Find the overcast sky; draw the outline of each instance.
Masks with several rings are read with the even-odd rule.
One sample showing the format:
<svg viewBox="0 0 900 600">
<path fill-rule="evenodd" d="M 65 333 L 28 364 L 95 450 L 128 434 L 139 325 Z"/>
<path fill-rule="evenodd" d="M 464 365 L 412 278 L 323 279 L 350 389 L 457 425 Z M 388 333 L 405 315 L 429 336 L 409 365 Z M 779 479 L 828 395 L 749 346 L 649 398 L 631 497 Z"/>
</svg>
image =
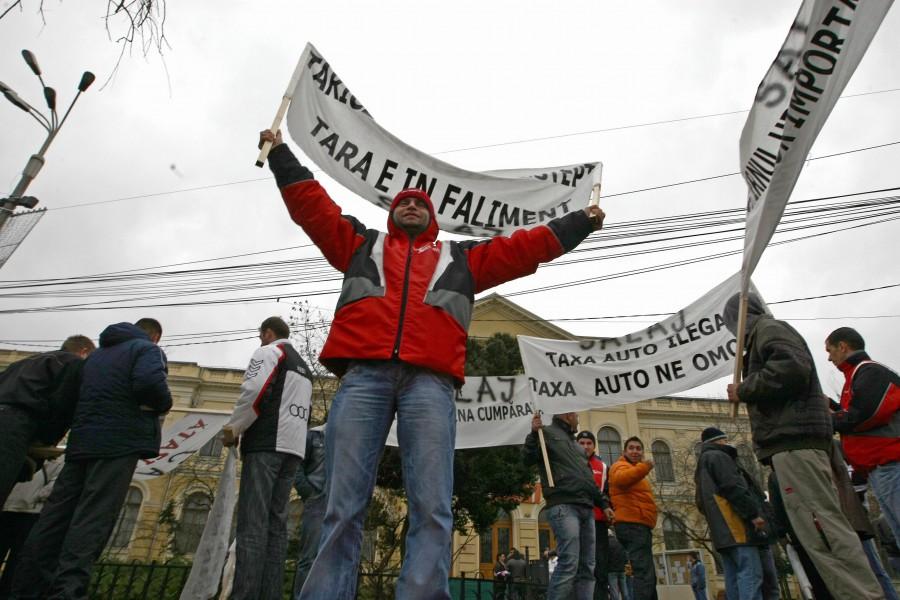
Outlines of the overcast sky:
<svg viewBox="0 0 900 600">
<path fill-rule="evenodd" d="M 603 161 L 607 224 L 743 206 L 747 190 L 738 175 L 628 195 L 624 192 L 737 172 L 739 135 L 759 82 L 773 60 L 801 3 L 795 0 L 717 0 L 636 2 L 386 1 L 167 3 L 164 56 L 134 48 L 105 89 L 122 47 L 109 39 L 102 20 L 105 1 L 47 1 L 43 23 L 34 0 L 0 20 L 0 79 L 36 105 L 43 106 L 38 83 L 18 54 L 23 47 L 33 51 L 65 107 L 84 68 L 94 71 L 99 80 L 81 99 L 48 154 L 45 167 L 29 190 L 49 212 L 0 272 L 2 282 L 124 271 L 304 245 L 309 241 L 288 218 L 268 170 L 255 169 L 257 131 L 269 125 L 304 43 L 313 42 L 380 124 L 411 145 L 472 171 Z M 898 283 L 897 220 L 768 249 L 753 279 L 770 302 Z M 109 323 L 155 315 L 169 335 L 252 329 L 272 313 L 289 317 L 291 302 L 310 290 L 335 289 L 337 283 L 297 285 L 186 298 L 191 301 L 282 294 L 282 301 L 205 306 L 0 314 L 0 340 L 58 340 L 75 332 L 95 337 Z M 550 319 L 675 312 L 740 268 L 739 255 L 688 266 L 511 298 L 529 310 Z M 900 141 L 900 63 L 897 59 L 900 17 L 895 9 L 887 17 L 840 101 L 809 155 L 814 157 Z M 833 328 L 846 324 L 861 330 L 875 358 L 900 368 L 900 288 L 780 305 L 773 311 L 799 328 L 814 351 L 827 393 L 838 391 L 838 373 L 825 361 L 822 340 Z M 900 145 L 808 162 L 791 199 L 798 200 L 897 187 Z M 740 248 L 739 241 L 719 245 L 544 269 L 531 277 L 496 289 L 505 293 Z M 25 114 L 6 102 L 0 104 L 0 183 L 11 192 L 29 155 L 41 145 L 44 132 Z M 242 369 L 257 342 L 251 340 L 167 347 L 169 359 Z M 652 318 L 558 323 L 578 335 L 616 336 L 647 326 Z M 345 211 L 381 228 L 387 215 L 321 175 L 321 180 Z M 198 264 L 207 267 L 320 256 L 314 247 Z M 0 297 L 0 310 L 112 299 L 44 297 L 33 299 Z M 317 295 L 309 301 L 329 313 L 337 296 Z M 127 302 L 142 305 L 176 301 L 168 299 Z M 719 394 L 718 383 L 702 393 Z M 17 343 L 0 347 L 41 348 Z M 0 13 L 12 2 L 0 0 Z"/>
</svg>

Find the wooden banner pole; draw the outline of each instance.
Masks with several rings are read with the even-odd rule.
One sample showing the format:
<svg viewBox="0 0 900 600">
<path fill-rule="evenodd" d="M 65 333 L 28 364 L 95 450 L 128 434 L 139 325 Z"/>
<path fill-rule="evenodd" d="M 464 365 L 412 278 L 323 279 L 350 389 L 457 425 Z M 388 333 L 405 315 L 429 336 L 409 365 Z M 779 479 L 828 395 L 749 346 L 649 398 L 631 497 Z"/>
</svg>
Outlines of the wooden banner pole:
<svg viewBox="0 0 900 600">
<path fill-rule="evenodd" d="M 295 68 L 277 111 L 270 130 L 276 135 L 287 111 L 304 68 L 307 63 L 311 46 L 307 45 L 302 54 Z M 266 140 L 261 149 L 255 164 L 258 168 L 263 166 L 272 147 L 272 143 Z"/>
<path fill-rule="evenodd" d="M 733 376 L 733 383 L 735 388 L 741 383 L 743 366 L 743 350 L 746 333 L 746 326 L 748 303 L 748 291 L 742 288 L 739 305 L 739 310 L 736 337 L 736 347 L 735 366 Z M 739 409 L 739 402 L 732 402 L 731 413 L 731 417 L 734 421 L 737 418 Z"/>
</svg>

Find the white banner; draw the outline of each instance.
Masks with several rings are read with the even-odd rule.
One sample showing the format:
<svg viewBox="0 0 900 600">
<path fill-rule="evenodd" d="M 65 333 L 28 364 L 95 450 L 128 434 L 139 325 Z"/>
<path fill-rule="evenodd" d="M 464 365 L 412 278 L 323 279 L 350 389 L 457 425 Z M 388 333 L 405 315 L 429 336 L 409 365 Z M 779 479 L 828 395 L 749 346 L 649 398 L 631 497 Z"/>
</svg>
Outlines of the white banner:
<svg viewBox="0 0 900 600">
<path fill-rule="evenodd" d="M 736 347 L 734 336 L 725 327 L 722 314 L 727 299 L 739 290 L 741 273 L 737 273 L 690 305 L 667 319 L 642 330 L 621 337 L 588 339 L 576 341 L 556 340 L 519 336 L 519 345 L 531 392 L 538 409 L 550 414 L 608 407 L 676 394 L 731 374 Z"/>
<path fill-rule="evenodd" d="M 215 597 L 228 553 L 230 532 L 236 504 L 237 494 L 235 449 L 229 449 L 223 469 L 199 544 L 194 554 L 192 567 L 187 581 L 180 595 L 180 600 L 208 600 Z"/>
<path fill-rule="evenodd" d="M 530 424 L 533 414 L 530 395 L 527 389 L 527 377 L 521 375 L 505 377 L 466 377 L 463 387 L 459 390 L 456 400 L 456 449 L 523 444 L 526 436 L 530 431 Z M 390 446 L 398 446 L 395 420 L 391 428 L 386 444 Z"/>
<path fill-rule="evenodd" d="M 287 116 L 287 124 L 291 137 L 309 158 L 331 177 L 353 192 L 377 205 L 388 208 L 394 195 L 406 188 L 416 187 L 426 190 L 433 200 L 440 228 L 449 232 L 475 236 L 494 236 L 541 224 L 572 211 L 583 209 L 588 202 L 592 185 L 592 174 L 598 162 L 557 167 L 480 172 L 466 171 L 422 152 L 403 142 L 377 124 L 359 100 L 353 95 L 324 58 L 311 44 L 307 44 L 295 74 L 298 78 Z"/>
<path fill-rule="evenodd" d="M 754 104 L 740 138 L 740 159 L 742 175 L 748 187 L 746 235 L 742 271 L 750 277 L 779 222 L 812 145 L 849 79 L 862 58 L 893 0 L 805 0 L 778 55 L 759 86 Z"/>
<path fill-rule="evenodd" d="M 189 413 L 162 431 L 160 454 L 155 458 L 139 460 L 133 479 L 138 480 L 150 479 L 171 472 L 219 433 L 230 417 L 226 414 L 200 413 Z"/>
</svg>

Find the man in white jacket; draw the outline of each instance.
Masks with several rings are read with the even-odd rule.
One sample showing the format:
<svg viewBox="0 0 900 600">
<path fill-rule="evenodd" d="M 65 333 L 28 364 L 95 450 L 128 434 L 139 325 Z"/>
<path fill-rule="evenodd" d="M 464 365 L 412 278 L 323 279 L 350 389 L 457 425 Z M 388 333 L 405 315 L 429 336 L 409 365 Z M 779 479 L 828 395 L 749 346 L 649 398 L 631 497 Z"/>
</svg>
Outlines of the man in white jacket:
<svg viewBox="0 0 900 600">
<path fill-rule="evenodd" d="M 249 363 L 233 415 L 223 430 L 225 446 L 240 443 L 243 463 L 237 511 L 236 562 L 232 600 L 281 600 L 285 557 L 287 545 L 286 523 L 289 497 L 297 469 L 303 459 L 310 411 L 312 373 L 289 341 L 290 329 L 280 317 L 269 317 L 260 326 L 261 347 L 255 351 Z"/>
</svg>

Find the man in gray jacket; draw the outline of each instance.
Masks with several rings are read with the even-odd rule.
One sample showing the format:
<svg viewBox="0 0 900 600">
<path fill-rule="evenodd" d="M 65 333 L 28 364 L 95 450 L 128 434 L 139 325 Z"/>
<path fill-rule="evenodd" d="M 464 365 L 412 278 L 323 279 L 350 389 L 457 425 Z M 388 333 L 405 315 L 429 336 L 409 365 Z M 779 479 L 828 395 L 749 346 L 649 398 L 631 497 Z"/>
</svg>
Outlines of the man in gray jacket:
<svg viewBox="0 0 900 600">
<path fill-rule="evenodd" d="M 549 582 L 546 600 L 592 600 L 594 585 L 595 535 L 593 507 L 600 506 L 610 522 L 615 518 L 607 497 L 597 487 L 584 450 L 576 442 L 574 436 L 578 429 L 577 413 L 554 414 L 551 425 L 544 427 L 539 413 L 532 419 L 532 432 L 526 437 L 522 455 L 526 464 L 539 465 L 541 481 L 548 519 L 557 541 L 558 563 Z M 538 432 L 542 427 L 554 484 L 550 488 L 538 441 Z"/>
<path fill-rule="evenodd" d="M 803 338 L 787 323 L 774 319 L 757 296 L 750 293 L 748 301 L 743 380 L 739 385 L 729 384 L 727 390 L 729 401 L 746 403 L 750 421 L 755 452 L 760 461 L 771 466 L 777 477 L 786 512 L 798 538 L 835 598 L 880 599 L 883 595 L 879 585 L 868 566 L 859 540 L 843 513 L 837 497 L 828 453 L 833 434 L 827 398 L 823 395 L 811 354 Z M 739 298 L 737 294 L 728 300 L 723 312 L 723 319 L 729 331 L 737 331 Z"/>
</svg>

